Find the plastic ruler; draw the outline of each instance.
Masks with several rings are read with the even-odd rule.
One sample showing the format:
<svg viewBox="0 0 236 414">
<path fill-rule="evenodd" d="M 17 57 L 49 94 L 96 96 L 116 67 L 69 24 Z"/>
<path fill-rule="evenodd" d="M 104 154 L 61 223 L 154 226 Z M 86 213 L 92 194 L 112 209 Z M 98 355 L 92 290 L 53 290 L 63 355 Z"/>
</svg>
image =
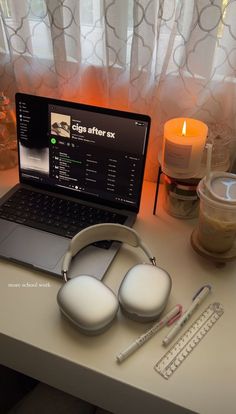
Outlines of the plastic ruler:
<svg viewBox="0 0 236 414">
<path fill-rule="evenodd" d="M 154 369 L 161 375 L 166 379 L 168 379 L 186 359 L 199 343 L 206 335 L 223 314 L 224 312 L 223 306 L 220 303 L 216 302 L 209 305 L 195 321 L 190 327 L 174 344 L 168 352 L 155 364 Z"/>
</svg>

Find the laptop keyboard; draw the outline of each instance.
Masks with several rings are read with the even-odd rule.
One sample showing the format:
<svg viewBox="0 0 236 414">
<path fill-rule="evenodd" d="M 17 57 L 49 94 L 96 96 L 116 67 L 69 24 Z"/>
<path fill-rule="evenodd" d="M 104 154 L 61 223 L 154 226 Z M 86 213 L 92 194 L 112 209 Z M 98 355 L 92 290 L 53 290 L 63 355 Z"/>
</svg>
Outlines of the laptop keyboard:
<svg viewBox="0 0 236 414">
<path fill-rule="evenodd" d="M 126 221 L 126 216 L 109 211 L 85 205 L 69 200 L 60 198 L 55 196 L 24 189 L 19 189 L 3 204 L 0 207 L 0 218 L 26 225 L 38 229 L 66 237 L 71 238 L 79 231 L 91 225 L 102 223 L 117 223 L 122 224 Z M 102 248 L 108 249 L 112 242 L 110 241 L 98 241 L 95 245 Z"/>
</svg>

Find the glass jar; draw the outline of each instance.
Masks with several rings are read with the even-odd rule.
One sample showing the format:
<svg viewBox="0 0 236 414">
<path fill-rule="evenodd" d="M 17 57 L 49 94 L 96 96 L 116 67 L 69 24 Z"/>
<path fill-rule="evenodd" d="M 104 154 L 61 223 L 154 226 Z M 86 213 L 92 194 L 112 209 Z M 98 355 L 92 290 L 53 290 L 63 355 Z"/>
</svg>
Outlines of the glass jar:
<svg viewBox="0 0 236 414">
<path fill-rule="evenodd" d="M 167 213 L 175 217 L 183 219 L 189 219 L 197 217 L 199 212 L 199 198 L 197 194 L 197 185 L 199 180 L 191 179 L 183 181 L 164 175 L 163 179 L 164 187 L 164 204 L 163 206 Z"/>
</svg>

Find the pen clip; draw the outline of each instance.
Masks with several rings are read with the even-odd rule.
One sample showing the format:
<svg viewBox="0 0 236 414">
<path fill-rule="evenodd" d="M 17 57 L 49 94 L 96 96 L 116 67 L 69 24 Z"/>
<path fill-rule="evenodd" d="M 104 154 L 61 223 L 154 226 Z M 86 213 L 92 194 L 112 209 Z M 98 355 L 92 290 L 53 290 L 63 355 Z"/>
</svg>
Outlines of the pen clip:
<svg viewBox="0 0 236 414">
<path fill-rule="evenodd" d="M 176 320 L 180 318 L 183 312 L 183 308 L 182 305 L 178 304 L 177 307 L 178 305 L 178 310 L 177 314 L 170 319 L 167 323 L 167 326 L 169 326 L 173 324 Z"/>
<path fill-rule="evenodd" d="M 204 285 L 199 289 L 198 290 L 195 294 L 192 299 L 194 301 L 196 298 L 205 287 L 209 288 L 209 292 L 212 288 L 210 284 L 205 284 L 207 285 Z"/>
</svg>

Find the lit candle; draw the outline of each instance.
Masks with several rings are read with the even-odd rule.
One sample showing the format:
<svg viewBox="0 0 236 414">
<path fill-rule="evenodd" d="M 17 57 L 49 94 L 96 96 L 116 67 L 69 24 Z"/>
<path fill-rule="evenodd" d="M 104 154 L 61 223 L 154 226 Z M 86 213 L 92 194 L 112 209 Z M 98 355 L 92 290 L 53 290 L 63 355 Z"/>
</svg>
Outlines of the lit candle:
<svg viewBox="0 0 236 414">
<path fill-rule="evenodd" d="M 171 177 L 182 178 L 190 178 L 196 176 L 200 168 L 201 160 L 206 140 L 208 129 L 207 125 L 198 120 L 190 118 L 175 118 L 166 122 L 164 126 L 164 137 L 162 155 L 162 171 L 167 175 Z"/>
</svg>

